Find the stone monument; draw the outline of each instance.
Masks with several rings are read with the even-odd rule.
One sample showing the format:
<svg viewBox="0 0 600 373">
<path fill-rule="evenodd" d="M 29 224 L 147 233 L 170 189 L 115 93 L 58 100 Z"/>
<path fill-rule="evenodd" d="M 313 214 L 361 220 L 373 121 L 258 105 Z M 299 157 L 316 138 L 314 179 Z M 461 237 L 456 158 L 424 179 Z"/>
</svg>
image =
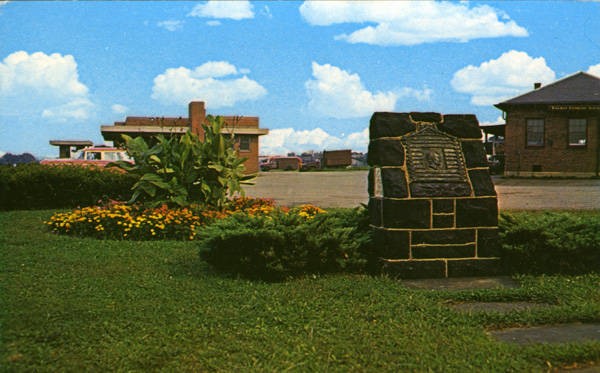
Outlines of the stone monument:
<svg viewBox="0 0 600 373">
<path fill-rule="evenodd" d="M 475 115 L 442 115 L 438 113 L 396 113 L 378 112 L 373 114 L 370 123 L 370 140 L 368 153 L 369 173 L 369 210 L 378 258 L 382 259 L 384 272 L 404 278 L 424 278 L 493 275 L 500 273 L 497 196 L 490 176 L 479 123 Z"/>
</svg>

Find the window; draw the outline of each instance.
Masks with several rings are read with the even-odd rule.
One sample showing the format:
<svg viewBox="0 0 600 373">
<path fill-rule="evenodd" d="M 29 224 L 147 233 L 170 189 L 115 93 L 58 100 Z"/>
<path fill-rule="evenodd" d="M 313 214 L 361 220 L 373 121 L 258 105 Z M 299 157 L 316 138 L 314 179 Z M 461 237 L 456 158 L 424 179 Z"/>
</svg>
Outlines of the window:
<svg viewBox="0 0 600 373">
<path fill-rule="evenodd" d="M 526 138 L 527 136 L 526 142 L 527 146 L 544 146 L 544 119 L 527 119 L 527 129 Z"/>
<path fill-rule="evenodd" d="M 86 152 L 86 160 L 101 160 L 101 153 L 99 152 Z"/>
<path fill-rule="evenodd" d="M 239 138 L 239 150 L 242 151 L 250 151 L 250 136 L 244 135 L 240 135 Z"/>
<path fill-rule="evenodd" d="M 569 146 L 585 146 L 587 142 L 587 123 L 586 119 L 574 118 L 569 120 L 568 132 Z"/>
<path fill-rule="evenodd" d="M 112 161 L 116 161 L 119 160 L 119 154 L 116 152 L 104 152 L 104 160 Z"/>
</svg>

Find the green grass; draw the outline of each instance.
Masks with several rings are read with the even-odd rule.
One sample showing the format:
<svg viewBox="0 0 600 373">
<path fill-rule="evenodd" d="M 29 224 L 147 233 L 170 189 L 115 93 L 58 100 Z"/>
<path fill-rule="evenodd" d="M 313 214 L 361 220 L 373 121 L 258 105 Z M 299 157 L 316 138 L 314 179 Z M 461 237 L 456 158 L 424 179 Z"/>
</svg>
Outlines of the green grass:
<svg viewBox="0 0 600 373">
<path fill-rule="evenodd" d="M 600 342 L 522 347 L 497 342 L 486 334 L 486 330 L 509 326 L 577 321 L 600 322 L 600 275 L 521 277 L 522 288 L 514 289 L 447 292 L 407 289 L 400 281 L 388 278 L 353 275 L 313 277 L 271 284 L 229 278 L 213 272 L 199 257 L 194 242 L 145 242 L 103 241 L 56 236 L 47 232 L 42 223 L 53 211 L 0 212 L 0 371 L 311 371 L 543 371 L 549 367 L 577 363 L 600 364 Z M 470 300 L 529 300 L 552 303 L 553 308 L 504 314 L 469 315 L 452 311 L 446 303 Z"/>
</svg>

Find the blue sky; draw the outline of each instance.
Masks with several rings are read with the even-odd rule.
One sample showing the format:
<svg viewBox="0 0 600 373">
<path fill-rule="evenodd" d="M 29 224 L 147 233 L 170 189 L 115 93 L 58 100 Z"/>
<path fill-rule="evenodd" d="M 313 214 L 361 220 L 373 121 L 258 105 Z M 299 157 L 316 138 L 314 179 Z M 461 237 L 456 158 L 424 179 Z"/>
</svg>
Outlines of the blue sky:
<svg viewBox="0 0 600 373">
<path fill-rule="evenodd" d="M 206 102 L 210 114 L 259 116 L 261 127 L 270 128 L 270 134 L 261 138 L 261 154 L 274 154 L 295 151 L 349 148 L 365 152 L 368 142 L 368 121 L 374 111 L 428 111 L 476 114 L 482 124 L 501 122 L 501 113 L 492 104 L 531 90 L 534 82 L 548 83 L 579 71 L 600 75 L 600 1 L 428 2 L 424 1 L 344 2 L 265 2 L 109 1 L 50 2 L 0 1 L 0 154 L 30 152 L 39 157 L 56 156 L 59 151 L 47 143 L 51 139 L 89 139 L 101 144 L 100 126 L 132 116 L 187 116 L 187 103 L 195 98 Z"/>
</svg>

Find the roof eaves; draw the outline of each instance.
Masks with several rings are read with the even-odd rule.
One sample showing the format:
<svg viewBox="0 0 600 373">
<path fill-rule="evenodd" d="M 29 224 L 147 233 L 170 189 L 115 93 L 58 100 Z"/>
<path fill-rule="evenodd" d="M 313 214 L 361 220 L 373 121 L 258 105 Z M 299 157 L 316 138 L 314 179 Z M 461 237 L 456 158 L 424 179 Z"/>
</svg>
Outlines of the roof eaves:
<svg viewBox="0 0 600 373">
<path fill-rule="evenodd" d="M 531 103 L 519 103 L 513 101 L 518 101 L 518 99 L 528 95 L 532 93 L 541 91 L 574 77 L 581 74 L 586 75 L 598 79 L 596 76 L 587 73 L 582 71 L 577 72 L 572 74 L 564 77 L 537 89 L 531 90 L 527 92 L 504 101 L 494 105 L 499 108 L 501 108 L 500 104 L 505 107 L 510 105 L 533 104 Z"/>
</svg>

